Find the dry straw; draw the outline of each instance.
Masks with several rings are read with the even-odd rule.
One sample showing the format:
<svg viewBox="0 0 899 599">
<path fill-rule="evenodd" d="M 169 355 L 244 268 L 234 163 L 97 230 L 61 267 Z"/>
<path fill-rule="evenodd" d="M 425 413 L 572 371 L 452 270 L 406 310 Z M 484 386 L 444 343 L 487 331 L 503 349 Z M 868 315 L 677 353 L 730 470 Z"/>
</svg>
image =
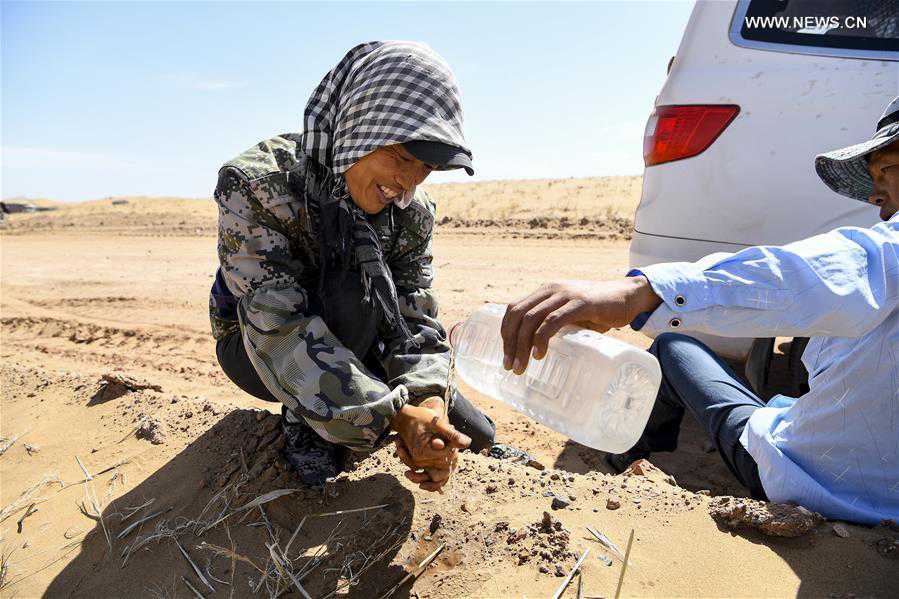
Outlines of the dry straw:
<svg viewBox="0 0 899 599">
<path fill-rule="evenodd" d="M 59 484 L 62 488 L 62 482 L 57 475 L 45 475 L 42 479 L 21 493 L 19 497 L 9 504 L 0 510 L 0 522 L 4 521 L 14 514 L 33 505 L 47 501 L 47 498 L 35 498 L 33 497 L 45 487 L 54 484 Z"/>
<path fill-rule="evenodd" d="M 0 444 L 0 456 L 4 455 L 8 449 L 9 449 L 14 445 L 16 441 L 29 432 L 30 431 L 26 431 L 17 435 L 16 435 L 9 439 L 2 439 L 2 444 Z"/>
<path fill-rule="evenodd" d="M 417 579 L 437 556 L 445 549 L 447 543 L 443 542 L 434 551 L 423 559 L 413 570 L 408 573 L 395 585 L 389 589 L 385 593 L 381 595 L 380 599 L 388 599 L 399 589 L 405 584 L 411 580 Z"/>
<path fill-rule="evenodd" d="M 632 529 L 630 533 L 620 574 L 615 595 L 615 599 L 619 599 L 625 575 L 627 568 L 634 537 L 634 530 Z"/>
<path fill-rule="evenodd" d="M 579 572 L 583 563 L 591 551 L 587 548 L 581 555 L 572 569 L 565 578 L 560 585 L 553 596 L 553 599 L 560 599 L 566 589 L 575 575 Z"/>
</svg>

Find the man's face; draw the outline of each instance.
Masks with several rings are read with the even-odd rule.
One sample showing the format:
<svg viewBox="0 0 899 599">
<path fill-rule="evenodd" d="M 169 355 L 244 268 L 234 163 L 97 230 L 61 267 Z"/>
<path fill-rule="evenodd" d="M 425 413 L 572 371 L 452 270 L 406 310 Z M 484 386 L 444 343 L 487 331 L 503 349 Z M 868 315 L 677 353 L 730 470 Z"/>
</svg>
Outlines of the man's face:
<svg viewBox="0 0 899 599">
<path fill-rule="evenodd" d="M 899 140 L 886 147 L 872 153 L 868 160 L 868 169 L 873 181 L 873 192 L 869 198 L 869 202 L 880 207 L 880 218 L 885 221 L 890 219 L 899 209 Z"/>
<path fill-rule="evenodd" d="M 376 214 L 393 202 L 409 196 L 414 193 L 415 187 L 429 175 L 433 168 L 412 156 L 401 144 L 383 146 L 361 158 L 346 171 L 344 176 L 351 196 L 356 205 L 368 214 Z"/>
</svg>

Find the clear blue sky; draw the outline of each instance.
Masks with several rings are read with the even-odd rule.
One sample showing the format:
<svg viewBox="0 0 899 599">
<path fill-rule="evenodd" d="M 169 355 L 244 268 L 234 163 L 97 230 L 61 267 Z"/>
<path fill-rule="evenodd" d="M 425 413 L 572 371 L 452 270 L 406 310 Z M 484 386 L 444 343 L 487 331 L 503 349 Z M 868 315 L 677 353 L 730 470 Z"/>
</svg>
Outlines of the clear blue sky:
<svg viewBox="0 0 899 599">
<path fill-rule="evenodd" d="M 409 39 L 427 42 L 447 59 L 460 81 L 465 108 L 467 138 L 474 152 L 478 179 L 585 176 L 640 173 L 642 166 L 642 129 L 693 6 L 691 2 L 629 2 L 579 3 L 131 3 L 2 3 L 2 195 L 78 200 L 120 195 L 210 196 L 220 164 L 256 142 L 275 134 L 298 130 L 309 93 L 346 50 L 359 42 L 378 39 Z M 460 173 L 436 173 L 433 182 L 462 180 Z"/>
</svg>

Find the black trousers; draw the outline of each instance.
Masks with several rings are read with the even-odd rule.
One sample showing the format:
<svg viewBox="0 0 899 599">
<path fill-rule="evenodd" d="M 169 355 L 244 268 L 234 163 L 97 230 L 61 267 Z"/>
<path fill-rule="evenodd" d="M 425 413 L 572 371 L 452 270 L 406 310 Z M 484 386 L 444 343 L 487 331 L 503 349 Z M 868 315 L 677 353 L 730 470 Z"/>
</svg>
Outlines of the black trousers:
<svg viewBox="0 0 899 599">
<path fill-rule="evenodd" d="M 237 332 L 218 341 L 216 348 L 217 359 L 224 372 L 232 382 L 245 392 L 259 399 L 274 402 L 279 402 L 264 385 L 246 353 L 241 334 Z M 457 393 L 454 398 L 448 416 L 454 427 L 472 439 L 470 450 L 477 452 L 492 446 L 494 442 L 495 426 L 492 420 L 468 401 L 461 393 Z"/>
<path fill-rule="evenodd" d="M 662 384 L 647 425 L 641 438 L 628 454 L 644 454 L 660 451 L 674 451 L 677 446 L 681 421 L 686 410 L 696 418 L 713 442 L 726 465 L 743 486 L 747 488 L 755 499 L 766 499 L 759 476 L 756 462 L 739 441 L 751 414 L 765 404 L 757 395 L 741 383 L 730 367 L 702 342 L 682 334 L 666 333 L 657 337 L 649 351 L 658 358 L 662 372 Z"/>
</svg>

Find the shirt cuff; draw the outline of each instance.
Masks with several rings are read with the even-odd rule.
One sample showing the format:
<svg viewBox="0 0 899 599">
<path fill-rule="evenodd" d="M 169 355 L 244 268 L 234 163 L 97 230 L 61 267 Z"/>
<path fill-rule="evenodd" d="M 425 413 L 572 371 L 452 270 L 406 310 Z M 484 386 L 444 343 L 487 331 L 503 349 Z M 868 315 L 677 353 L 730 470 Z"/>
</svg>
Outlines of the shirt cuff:
<svg viewBox="0 0 899 599">
<path fill-rule="evenodd" d="M 388 401 L 393 408 L 393 413 L 386 420 L 386 426 L 377 436 L 370 447 L 362 447 L 358 448 L 350 447 L 350 449 L 357 451 L 367 452 L 375 450 L 383 446 L 386 442 L 392 430 L 390 426 L 390 421 L 394 415 L 400 411 L 407 403 L 411 403 L 411 399 L 405 385 L 399 384 L 382 398 Z"/>
<path fill-rule="evenodd" d="M 646 277 L 655 293 L 661 298 L 665 306 L 674 311 L 687 312 L 704 309 L 712 305 L 710 285 L 701 266 L 694 263 L 679 262 L 652 265 L 639 269 L 632 269 L 627 276 L 636 276 L 633 272 Z"/>
<path fill-rule="evenodd" d="M 631 328 L 636 331 L 640 331 L 652 315 L 652 310 L 638 314 L 630 324 Z M 646 276 L 641 269 L 632 269 L 626 274 L 627 277 Z"/>
<path fill-rule="evenodd" d="M 695 271 L 694 265 L 689 263 L 666 263 L 628 271 L 626 277 L 641 276 L 646 277 L 655 293 L 662 299 L 662 303 L 654 311 L 641 313 L 631 323 L 631 328 L 651 336 L 667 332 L 699 328 L 704 323 L 705 313 L 701 310 L 708 306 L 710 294 L 708 284 L 701 271 Z"/>
</svg>

